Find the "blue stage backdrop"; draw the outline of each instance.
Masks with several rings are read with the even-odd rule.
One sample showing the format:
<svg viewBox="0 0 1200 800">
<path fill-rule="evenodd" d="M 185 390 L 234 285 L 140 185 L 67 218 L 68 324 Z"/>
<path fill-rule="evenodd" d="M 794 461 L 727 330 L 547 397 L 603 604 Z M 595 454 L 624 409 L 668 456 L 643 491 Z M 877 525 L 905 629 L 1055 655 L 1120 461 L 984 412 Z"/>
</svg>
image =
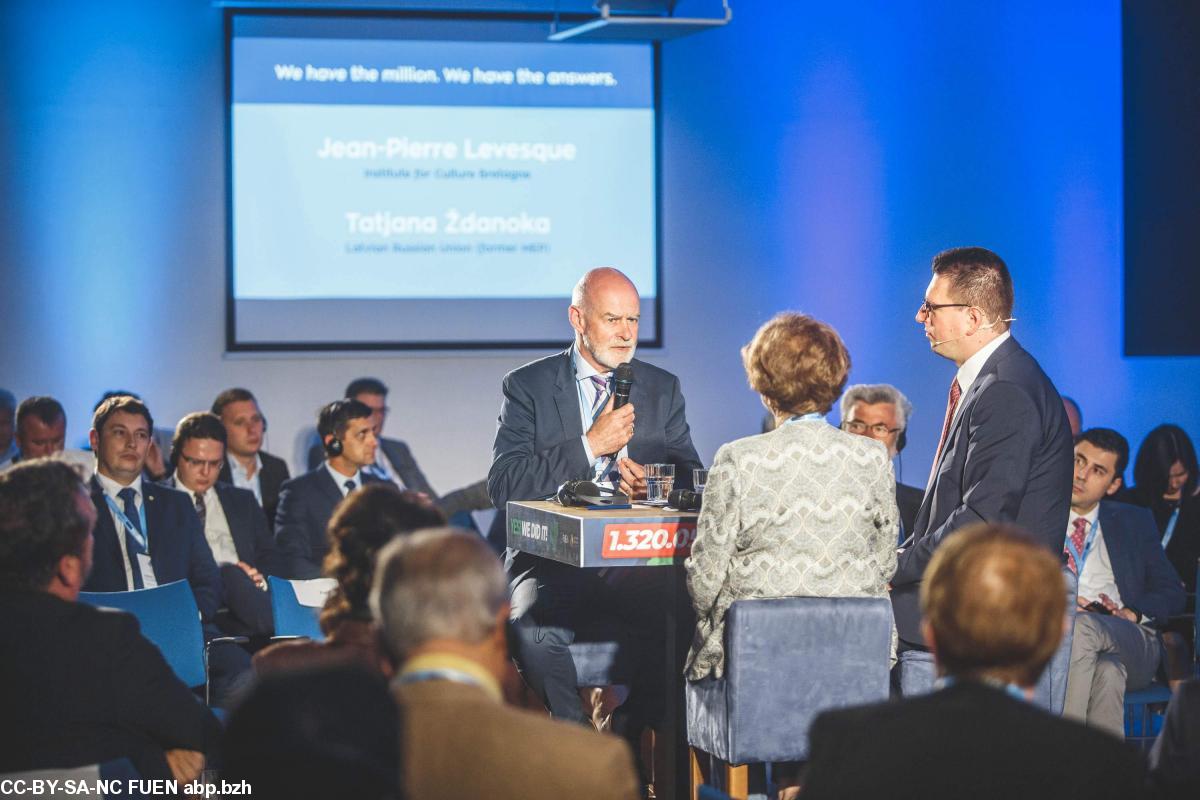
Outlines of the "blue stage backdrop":
<svg viewBox="0 0 1200 800">
<path fill-rule="evenodd" d="M 664 45 L 662 57 L 663 348 L 644 355 L 681 375 L 697 447 L 707 461 L 722 442 L 757 430 L 762 412 L 744 382 L 738 350 L 765 318 L 786 307 L 812 312 L 840 329 L 855 359 L 852 381 L 893 381 L 917 406 L 903 467 L 907 483 L 924 483 L 954 368 L 932 354 L 912 317 L 927 282 L 929 258 L 943 247 L 979 243 L 1006 257 L 1018 284 L 1015 334 L 1039 359 L 1061 389 L 1080 400 L 1087 425 L 1112 425 L 1137 441 L 1158 422 L 1171 419 L 1200 435 L 1200 363 L 1194 358 L 1127 358 L 1122 355 L 1122 185 L 1121 17 L 1119 0 L 988 4 L 930 0 L 856 4 L 738 2 L 731 26 Z M 406 439 L 441 491 L 483 476 L 489 463 L 501 375 L 536 354 L 527 352 L 337 357 L 227 356 L 223 353 L 225 236 L 224 80 L 222 14 L 206 0 L 85 3 L 13 0 L 0 11 L 0 63 L 4 70 L 0 139 L 5 154 L 0 181 L 0 383 L 22 396 L 46 392 L 64 399 L 72 442 L 84 438 L 92 402 L 105 387 L 140 389 L 163 425 L 209 403 L 217 390 L 233 384 L 255 389 L 271 419 L 270 448 L 296 462 L 293 438 L 352 376 L 375 373 L 394 388 L 387 434 Z"/>
</svg>

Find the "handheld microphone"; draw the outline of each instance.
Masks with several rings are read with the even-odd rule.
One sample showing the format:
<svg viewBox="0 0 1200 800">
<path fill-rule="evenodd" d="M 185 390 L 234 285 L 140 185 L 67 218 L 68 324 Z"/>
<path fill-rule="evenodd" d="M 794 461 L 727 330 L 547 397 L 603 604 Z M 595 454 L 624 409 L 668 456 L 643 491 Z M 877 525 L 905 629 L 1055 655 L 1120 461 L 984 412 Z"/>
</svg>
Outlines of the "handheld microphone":
<svg viewBox="0 0 1200 800">
<path fill-rule="evenodd" d="M 684 511 L 700 511 L 702 506 L 702 493 L 684 489 L 675 489 L 670 492 L 668 496 L 668 505 L 673 508 Z"/>
<path fill-rule="evenodd" d="M 617 365 L 613 375 L 613 410 L 618 409 L 628 403 L 633 382 L 633 371 L 631 365 L 627 363 Z"/>
</svg>

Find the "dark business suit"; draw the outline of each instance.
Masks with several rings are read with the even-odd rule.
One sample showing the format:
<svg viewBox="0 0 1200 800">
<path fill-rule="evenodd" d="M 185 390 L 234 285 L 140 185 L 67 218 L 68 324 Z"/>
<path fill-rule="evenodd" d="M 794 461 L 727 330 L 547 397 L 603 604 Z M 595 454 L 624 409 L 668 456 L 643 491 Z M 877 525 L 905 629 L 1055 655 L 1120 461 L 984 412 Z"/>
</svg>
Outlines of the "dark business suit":
<svg viewBox="0 0 1200 800">
<path fill-rule="evenodd" d="M 905 548 L 900 554 L 891 592 L 898 631 L 903 647 L 924 648 L 920 630 L 919 587 L 929 560 L 944 538 L 960 528 L 978 522 L 1010 522 L 1026 530 L 1059 557 L 1062 552 L 1071 493 L 1073 452 L 1069 427 L 1059 393 L 1033 357 L 1010 337 L 987 359 L 974 382 L 959 400 L 959 409 L 949 431 Z"/>
<path fill-rule="evenodd" d="M 0 773 L 55 767 L 81 766 L 124 757 L 131 760 L 142 778 L 172 778 L 163 751 L 178 748 L 204 752 L 213 749 L 221 730 L 211 712 L 177 678 L 155 645 L 140 635 L 137 619 L 130 615 L 63 600 L 44 592 L 0 590 L 0 678 L 0 741 Z"/>
<path fill-rule="evenodd" d="M 387 460 L 405 485 L 406 489 L 428 495 L 431 499 L 436 500 L 437 496 L 415 460 L 407 444 L 403 441 L 380 437 L 379 446 Z M 313 470 L 320 466 L 325 457 L 322 445 L 318 442 L 311 446 L 308 453 L 308 468 Z"/>
<path fill-rule="evenodd" d="M 329 549 L 326 528 L 335 508 L 343 499 L 342 489 L 334 481 L 323 463 L 313 470 L 286 482 L 281 491 L 275 526 L 275 539 L 282 576 L 291 579 L 309 579 L 321 576 L 323 560 Z M 364 472 L 360 472 L 362 484 L 377 480 Z"/>
<path fill-rule="evenodd" d="M 662 592 L 666 576 L 631 575 L 645 570 L 614 570 L 602 581 L 594 571 L 581 570 L 520 552 L 508 566 L 514 580 L 513 605 L 519 644 L 517 656 L 526 680 L 557 717 L 582 721 L 574 664 L 567 649 L 579 629 L 603 619 L 613 621 L 630 636 L 635 659 L 647 667 L 635 671 L 635 685 L 625 708 L 630 714 L 652 718 L 659 710 L 648 705 L 661 702 L 663 689 L 651 683 L 663 666 L 648 663 L 662 654 L 661 630 L 654 631 L 655 616 L 645 611 L 655 607 L 654 591 Z M 488 480 L 489 493 L 499 513 L 492 537 L 493 546 L 503 546 L 504 514 L 507 501 L 547 498 L 564 481 L 589 477 L 592 467 L 581 439 L 584 433 L 570 349 L 525 365 L 509 373 L 503 380 L 503 399 Z M 675 463 L 677 486 L 691 487 L 691 469 L 702 466 L 691 441 L 678 379 L 667 371 L 634 359 L 630 403 L 635 407 L 635 432 L 627 447 L 629 458 L 638 463 Z"/>
<path fill-rule="evenodd" d="M 896 482 L 896 490 L 895 494 L 902 528 L 903 538 L 907 538 L 913 532 L 916 518 L 925 494 L 921 489 Z"/>
<path fill-rule="evenodd" d="M 1126 689 L 1144 689 L 1154 678 L 1162 660 L 1163 648 L 1160 636 L 1153 630 L 1114 615 L 1080 612 L 1075 620 L 1064 714 L 1120 736 L 1124 733 L 1124 698 Z M 1161 547 L 1153 517 L 1148 509 L 1111 501 L 1101 501 L 1098 514 L 1100 536 L 1120 597 L 1120 604 L 1151 620 L 1164 620 L 1183 609 L 1185 601 L 1184 587 Z M 1086 596 L 1087 586 L 1080 589 L 1080 600 L 1095 601 L 1100 598 Z M 1085 563 L 1098 558 L 1098 544 Z"/>
<path fill-rule="evenodd" d="M 278 569 L 273 535 L 267 524 L 265 513 L 251 492 L 219 481 L 212 486 L 228 525 L 238 559 L 266 575 L 277 574 Z M 248 575 L 237 564 L 217 564 L 222 578 L 224 605 L 228 607 L 234 620 L 219 618 L 218 622 L 223 631 L 231 635 L 270 635 L 273 631 L 273 620 L 269 595 L 253 583 Z M 163 485 L 183 491 L 194 501 L 194 495 L 184 487 L 179 487 L 172 476 L 164 481 Z"/>
<path fill-rule="evenodd" d="M 200 525 L 190 496 L 182 492 L 143 480 L 142 489 L 147 528 L 146 535 L 153 572 L 158 585 L 184 579 L 188 580 L 203 619 L 211 621 L 221 604 L 222 586 L 219 572 Z M 125 564 L 118 536 L 125 536 L 124 531 L 117 531 L 102 488 L 94 476 L 90 482 L 91 497 L 97 512 L 97 521 L 94 531 L 93 569 L 83 589 L 89 592 L 110 592 L 131 590 L 125 574 Z"/>
<path fill-rule="evenodd" d="M 268 525 L 273 527 L 276 514 L 282 484 L 288 480 L 290 476 L 289 470 L 284 460 L 264 451 L 260 451 L 258 455 L 262 463 L 259 473 L 260 493 L 262 497 L 262 507 L 266 513 Z M 227 458 L 219 475 L 219 481 L 232 485 L 233 479 L 231 468 Z"/>
<path fill-rule="evenodd" d="M 1145 767 L 1140 754 L 1111 737 L 1050 715 L 1031 704 L 986 685 L 962 681 L 946 689 L 915 698 L 821 714 L 810 731 L 811 755 L 801 797 L 807 800 L 886 798 L 890 800 L 962 800 L 1038 800 L 1129 800 L 1142 797 Z"/>
</svg>

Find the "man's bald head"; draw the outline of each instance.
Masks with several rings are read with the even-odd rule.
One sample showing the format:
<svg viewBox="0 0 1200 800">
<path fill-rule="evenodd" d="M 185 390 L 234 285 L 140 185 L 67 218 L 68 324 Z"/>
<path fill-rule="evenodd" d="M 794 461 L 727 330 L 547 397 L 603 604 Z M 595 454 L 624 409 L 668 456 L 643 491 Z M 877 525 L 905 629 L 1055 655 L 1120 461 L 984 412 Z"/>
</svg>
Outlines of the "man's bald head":
<svg viewBox="0 0 1200 800">
<path fill-rule="evenodd" d="M 598 371 L 607 372 L 632 359 L 636 348 L 638 325 L 640 317 L 640 301 L 636 288 L 630 279 L 617 269 L 605 267 L 591 270 L 580 279 L 573 290 L 569 318 L 576 335 L 576 350 Z"/>
</svg>

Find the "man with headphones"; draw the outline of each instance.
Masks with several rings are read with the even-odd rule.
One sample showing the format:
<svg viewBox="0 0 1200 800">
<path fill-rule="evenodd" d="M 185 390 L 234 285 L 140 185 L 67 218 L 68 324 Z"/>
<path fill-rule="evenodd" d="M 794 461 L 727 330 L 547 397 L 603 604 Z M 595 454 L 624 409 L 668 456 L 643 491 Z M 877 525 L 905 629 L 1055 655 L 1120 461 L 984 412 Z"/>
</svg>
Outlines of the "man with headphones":
<svg viewBox="0 0 1200 800">
<path fill-rule="evenodd" d="M 907 444 L 906 433 L 912 410 L 912 404 L 900 390 L 889 384 L 856 384 L 847 388 L 840 401 L 841 427 L 844 431 L 874 439 L 884 445 L 892 459 L 897 459 Z M 900 514 L 900 527 L 898 541 L 902 542 L 913 529 L 915 519 L 923 498 L 923 491 L 919 488 L 901 483 L 902 464 L 896 467 L 896 499 Z"/>
<path fill-rule="evenodd" d="M 293 579 L 309 579 L 322 576 L 322 563 L 328 550 L 326 528 L 336 506 L 351 491 L 377 479 L 362 469 L 375 463 L 377 442 L 372 424 L 370 407 L 357 400 L 344 398 L 324 406 L 319 413 L 318 428 L 325 454 L 323 463 L 311 471 L 286 482 L 282 486 L 275 525 L 275 539 L 284 576 Z"/>
<path fill-rule="evenodd" d="M 222 467 L 219 480 L 239 488 L 250 490 L 265 512 L 269 524 L 274 524 L 280 489 L 291 476 L 286 462 L 262 449 L 264 437 L 268 427 L 266 417 L 262 412 L 254 395 L 247 389 L 236 387 L 222 391 L 214 400 L 210 410 L 222 420 L 227 432 L 226 462 Z"/>
</svg>

